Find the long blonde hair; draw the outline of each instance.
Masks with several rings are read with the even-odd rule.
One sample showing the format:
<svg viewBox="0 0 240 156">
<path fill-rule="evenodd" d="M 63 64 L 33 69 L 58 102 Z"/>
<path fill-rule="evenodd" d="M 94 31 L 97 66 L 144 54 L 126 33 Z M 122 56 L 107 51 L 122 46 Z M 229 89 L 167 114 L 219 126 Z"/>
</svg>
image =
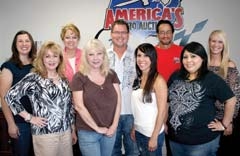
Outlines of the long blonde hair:
<svg viewBox="0 0 240 156">
<path fill-rule="evenodd" d="M 219 74 L 221 77 L 226 78 L 227 76 L 228 68 L 230 59 L 229 56 L 229 46 L 228 44 L 226 35 L 224 31 L 220 30 L 216 30 L 212 31 L 209 37 L 208 44 L 209 44 L 208 49 L 209 47 L 208 51 L 209 55 L 209 63 L 211 59 L 211 54 L 210 45 L 211 37 L 214 35 L 216 35 L 222 40 L 223 44 L 223 49 L 221 53 L 221 58 Z"/>
<path fill-rule="evenodd" d="M 81 60 L 82 58 L 79 71 L 83 74 L 86 75 L 90 72 L 90 67 L 87 58 L 88 53 L 92 51 L 92 50 L 96 51 L 100 51 L 103 52 L 104 57 L 103 59 L 103 63 L 100 68 L 101 71 L 100 72 L 102 75 L 107 76 L 110 71 L 109 64 L 109 62 L 106 49 L 104 45 L 100 40 L 96 39 L 92 39 L 88 41 L 83 50 L 83 51 L 82 55 Z"/>
<path fill-rule="evenodd" d="M 55 54 L 59 55 L 60 59 L 60 60 L 59 64 L 57 68 L 57 72 L 60 77 L 65 78 L 64 71 L 64 67 L 63 56 L 62 49 L 60 45 L 52 41 L 46 41 L 41 47 L 38 53 L 37 52 L 37 56 L 33 63 L 34 68 L 33 69 L 32 71 L 39 74 L 40 75 L 44 78 L 47 78 L 47 70 L 43 62 L 43 58 L 45 54 L 48 50 L 50 50 Z"/>
</svg>

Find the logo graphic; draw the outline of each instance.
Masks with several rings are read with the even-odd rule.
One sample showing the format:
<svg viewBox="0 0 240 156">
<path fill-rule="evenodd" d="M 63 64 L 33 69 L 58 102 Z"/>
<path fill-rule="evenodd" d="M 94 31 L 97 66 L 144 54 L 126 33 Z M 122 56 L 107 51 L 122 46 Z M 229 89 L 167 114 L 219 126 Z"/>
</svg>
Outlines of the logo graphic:
<svg viewBox="0 0 240 156">
<path fill-rule="evenodd" d="M 132 35 L 138 38 L 143 40 L 149 37 L 156 37 L 156 26 L 159 20 L 168 20 L 172 22 L 176 31 L 174 40 L 181 40 L 179 45 L 185 45 L 189 39 L 192 34 L 196 32 L 201 31 L 204 26 L 207 22 L 207 20 L 201 22 L 195 25 L 194 29 L 191 33 L 187 35 L 185 34 L 186 30 L 182 30 L 184 26 L 184 21 L 183 17 L 184 11 L 183 7 L 181 5 L 181 0 L 111 0 L 105 14 L 105 19 L 103 28 L 96 34 L 95 39 L 99 36 L 103 30 L 109 30 L 113 22 L 118 19 L 123 19 L 128 22 L 130 29 Z"/>
</svg>

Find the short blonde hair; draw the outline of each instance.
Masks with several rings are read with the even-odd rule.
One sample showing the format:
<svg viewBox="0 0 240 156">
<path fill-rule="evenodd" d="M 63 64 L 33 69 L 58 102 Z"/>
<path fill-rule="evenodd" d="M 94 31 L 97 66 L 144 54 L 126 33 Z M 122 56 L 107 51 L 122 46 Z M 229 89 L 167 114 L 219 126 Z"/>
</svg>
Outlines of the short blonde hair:
<svg viewBox="0 0 240 156">
<path fill-rule="evenodd" d="M 60 60 L 59 64 L 57 68 L 57 73 L 58 73 L 60 77 L 65 78 L 64 71 L 64 67 L 63 56 L 62 47 L 58 44 L 52 41 L 46 41 L 41 47 L 38 53 L 37 52 L 37 56 L 33 63 L 34 68 L 33 69 L 32 71 L 39 74 L 40 75 L 45 78 L 47 78 L 47 70 L 43 62 L 43 58 L 47 51 L 50 50 L 55 54 L 60 56 Z"/>
<path fill-rule="evenodd" d="M 77 26 L 72 23 L 69 23 L 64 26 L 63 27 L 61 31 L 61 32 L 60 36 L 63 41 L 65 36 L 65 35 L 68 29 L 69 30 L 70 30 L 74 32 L 77 36 L 80 41 L 80 31 Z"/>
<path fill-rule="evenodd" d="M 92 51 L 92 50 L 96 51 L 100 51 L 103 52 L 104 57 L 103 60 L 103 64 L 101 66 L 101 75 L 102 73 L 105 77 L 109 72 L 110 70 L 109 66 L 109 62 L 106 49 L 104 45 L 100 40 L 96 39 L 92 39 L 88 41 L 83 50 L 82 58 L 80 68 L 79 70 L 82 74 L 87 75 L 90 71 L 90 67 L 87 58 L 88 53 Z"/>
</svg>

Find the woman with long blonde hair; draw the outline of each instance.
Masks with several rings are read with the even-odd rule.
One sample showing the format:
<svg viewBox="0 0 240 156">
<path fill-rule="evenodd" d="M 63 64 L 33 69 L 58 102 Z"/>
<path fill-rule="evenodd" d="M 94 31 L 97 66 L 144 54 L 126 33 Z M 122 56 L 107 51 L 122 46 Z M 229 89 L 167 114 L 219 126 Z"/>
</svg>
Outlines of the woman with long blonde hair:
<svg viewBox="0 0 240 156">
<path fill-rule="evenodd" d="M 212 31 L 209 37 L 208 44 L 209 44 L 208 48 L 209 48 L 208 52 L 209 56 L 209 69 L 214 72 L 216 73 L 224 79 L 230 87 L 234 93 L 237 99 L 234 115 L 232 123 L 227 126 L 220 139 L 220 146 L 218 151 L 218 155 L 221 156 L 230 155 L 234 155 L 234 150 L 235 144 L 240 143 L 235 139 L 240 138 L 239 131 L 240 124 L 239 117 L 240 93 L 240 79 L 239 72 L 236 65 L 234 61 L 230 59 L 229 54 L 229 46 L 225 32 L 221 30 L 216 30 Z M 216 118 L 219 120 L 222 120 L 224 113 L 225 106 L 224 103 L 220 103 L 218 100 L 216 103 L 217 110 L 217 114 Z"/>
</svg>

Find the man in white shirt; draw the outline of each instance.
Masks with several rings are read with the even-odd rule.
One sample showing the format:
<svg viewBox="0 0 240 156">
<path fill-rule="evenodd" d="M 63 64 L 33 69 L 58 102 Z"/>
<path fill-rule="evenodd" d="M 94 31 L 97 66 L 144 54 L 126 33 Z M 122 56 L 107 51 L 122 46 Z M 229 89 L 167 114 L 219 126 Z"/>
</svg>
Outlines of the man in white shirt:
<svg viewBox="0 0 240 156">
<path fill-rule="evenodd" d="M 131 107 L 131 95 L 133 82 L 136 76 L 135 65 L 134 50 L 131 50 L 127 44 L 129 39 L 129 28 L 128 23 L 123 20 L 119 19 L 112 24 L 111 35 L 113 45 L 108 51 L 108 55 L 110 62 L 110 67 L 115 70 L 117 74 L 120 81 L 120 85 L 122 98 L 121 113 L 118 126 L 117 131 L 116 139 L 113 151 L 112 156 L 122 156 L 122 144 L 123 142 L 125 152 L 125 156 L 138 156 L 139 154 L 136 143 L 131 139 L 130 135 L 133 124 L 133 117 Z"/>
</svg>

